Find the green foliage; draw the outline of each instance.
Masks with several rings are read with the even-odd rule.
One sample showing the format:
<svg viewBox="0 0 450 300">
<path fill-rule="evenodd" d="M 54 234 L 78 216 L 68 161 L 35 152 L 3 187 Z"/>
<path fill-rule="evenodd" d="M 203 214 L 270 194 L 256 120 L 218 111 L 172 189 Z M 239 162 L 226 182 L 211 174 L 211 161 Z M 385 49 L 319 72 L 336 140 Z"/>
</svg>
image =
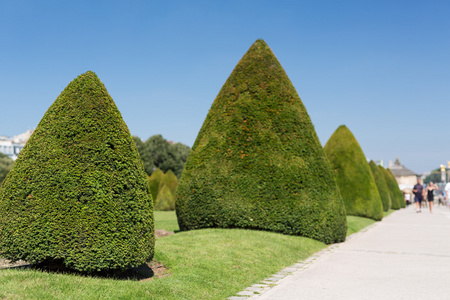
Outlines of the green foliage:
<svg viewBox="0 0 450 300">
<path fill-rule="evenodd" d="M 160 169 L 156 169 L 148 179 L 148 184 L 152 197 L 152 199 L 156 199 L 159 192 L 160 186 L 161 181 L 164 176 L 164 172 Z"/>
<path fill-rule="evenodd" d="M 158 195 L 155 201 L 155 210 L 162 211 L 176 210 L 175 209 L 175 196 L 167 185 L 163 185 L 159 191 Z"/>
<path fill-rule="evenodd" d="M 176 188 L 178 184 L 178 179 L 174 173 L 170 170 L 167 171 L 167 172 L 161 180 L 160 184 L 160 188 L 162 188 L 163 185 L 167 186 L 174 196 L 175 194 Z"/>
<path fill-rule="evenodd" d="M 191 150 L 191 148 L 181 143 L 176 143 L 172 145 L 171 146 L 174 152 L 179 165 L 177 169 L 173 171 L 177 176 L 179 179 L 181 176 L 181 172 L 183 171 L 185 163 L 189 154 Z"/>
<path fill-rule="evenodd" d="M 13 165 L 14 161 L 8 156 L 2 153 L 0 153 L 0 186 L 6 177 L 8 173 L 11 169 Z"/>
<path fill-rule="evenodd" d="M 391 177 L 396 184 L 394 188 L 393 186 L 393 190 L 397 198 L 397 200 L 399 204 L 399 208 L 405 208 L 406 206 L 403 193 L 400 189 L 395 177 L 391 171 L 392 170 L 387 169 L 388 172 Z"/>
<path fill-rule="evenodd" d="M 151 175 L 155 167 L 152 156 L 150 151 L 148 151 L 148 147 L 139 137 L 135 136 L 132 137 L 135 143 L 143 164 L 145 172 L 149 175 Z"/>
<path fill-rule="evenodd" d="M 346 221 L 344 205 L 329 165 L 310 119 L 302 102 L 279 62 L 265 42 L 259 39 L 251 47 L 237 65 L 217 96 L 205 120 L 189 156 L 177 188 L 176 211 L 181 230 L 186 230 L 211 227 L 259 229 L 309 237 L 328 243 L 344 241 L 346 232 Z"/>
<path fill-rule="evenodd" d="M 121 269 L 142 264 L 153 256 L 154 248 L 153 207 L 151 197 L 148 193 L 144 170 L 134 143 L 125 122 L 103 84 L 93 72 L 89 71 L 79 76 L 68 85 L 47 111 L 16 161 L 0 190 L 0 252 L 2 257 L 15 261 L 21 259 L 34 263 L 45 261 L 61 261 L 68 267 L 79 271 L 88 272 L 112 269 Z"/>
<path fill-rule="evenodd" d="M 380 166 L 379 167 L 385 177 L 386 182 L 391 200 L 391 208 L 395 210 L 399 209 L 406 206 L 405 203 L 403 195 L 394 176 L 391 171 Z"/>
<path fill-rule="evenodd" d="M 133 137 L 137 146 L 140 155 L 143 161 L 144 167 L 148 175 L 152 174 L 154 169 L 158 168 L 165 172 L 172 170 L 177 176 L 179 178 L 182 172 L 188 155 L 191 148 L 181 143 L 171 144 L 160 135 L 154 135 L 144 142 L 137 137 Z"/>
<path fill-rule="evenodd" d="M 441 182 L 441 169 L 439 168 L 434 170 L 429 175 L 424 178 L 423 183 L 426 184 L 430 184 L 428 183 L 432 182 L 436 183 Z"/>
<path fill-rule="evenodd" d="M 385 212 L 389 211 L 389 210 L 391 206 L 391 202 L 389 190 L 384 175 L 378 167 L 373 161 L 370 161 L 369 164 L 373 176 L 375 180 L 376 185 L 382 201 L 383 209 Z"/>
<path fill-rule="evenodd" d="M 178 182 L 176 175 L 169 169 L 165 175 L 161 169 L 157 169 L 148 179 L 149 190 L 151 191 L 153 199 L 155 199 L 154 209 L 160 211 L 175 210 L 175 193 Z"/>
<path fill-rule="evenodd" d="M 323 243 L 302 237 L 285 235 L 269 232 L 232 229 L 206 229 L 179 233 L 166 237 L 157 239 L 158 246 L 154 256 L 156 260 L 169 268 L 170 275 L 162 278 L 141 281 L 81 276 L 16 268 L 0 270 L 0 299 L 37 299 L 41 300 L 68 299 L 98 300 L 129 299 L 186 300 L 192 299 L 223 300 L 235 295 L 247 287 L 268 277 L 326 247 Z"/>
<path fill-rule="evenodd" d="M 374 179 L 362 149 L 353 135 L 345 125 L 341 125 L 332 135 L 324 147 L 325 152 L 335 173 L 338 185 L 345 204 L 347 215 L 357 216 L 371 218 L 375 220 L 381 220 L 383 216 L 383 209 L 380 196 Z"/>
</svg>

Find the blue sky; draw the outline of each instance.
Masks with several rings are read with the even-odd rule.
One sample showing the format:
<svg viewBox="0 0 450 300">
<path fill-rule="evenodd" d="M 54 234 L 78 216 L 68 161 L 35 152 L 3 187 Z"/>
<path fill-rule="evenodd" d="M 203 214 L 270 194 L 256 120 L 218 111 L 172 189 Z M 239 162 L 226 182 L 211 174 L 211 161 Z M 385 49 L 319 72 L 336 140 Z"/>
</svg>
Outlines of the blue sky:
<svg viewBox="0 0 450 300">
<path fill-rule="evenodd" d="M 236 64 L 256 39 L 264 39 L 280 61 L 304 103 L 323 146 L 339 125 L 345 124 L 357 138 L 367 158 L 387 162 L 398 157 L 405 166 L 418 173 L 434 169 L 450 160 L 450 61 L 450 2 L 446 1 L 345 0 L 339 1 L 266 1 L 262 0 L 194 1 L 128 1 L 0 0 L 0 100 L 2 107 L 0 135 L 12 136 L 36 127 L 45 112 L 70 81 L 89 69 L 96 72 L 112 96 L 131 132 L 144 140 L 155 134 L 162 134 L 164 138 L 192 146 L 209 109 L 217 94 Z"/>
</svg>

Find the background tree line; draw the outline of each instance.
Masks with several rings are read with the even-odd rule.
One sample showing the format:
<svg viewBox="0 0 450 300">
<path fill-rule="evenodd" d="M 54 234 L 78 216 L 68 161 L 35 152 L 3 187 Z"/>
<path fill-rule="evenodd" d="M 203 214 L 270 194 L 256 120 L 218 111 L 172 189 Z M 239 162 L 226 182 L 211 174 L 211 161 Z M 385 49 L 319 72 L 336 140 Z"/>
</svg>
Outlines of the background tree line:
<svg viewBox="0 0 450 300">
<path fill-rule="evenodd" d="M 181 143 L 170 143 L 160 135 L 155 135 L 143 142 L 138 136 L 132 136 L 135 142 L 143 163 L 145 171 L 149 176 L 158 168 L 162 170 L 165 174 L 168 170 L 172 170 L 179 179 L 182 172 L 191 148 Z"/>
<path fill-rule="evenodd" d="M 182 172 L 188 155 L 190 151 L 190 147 L 180 143 L 171 144 L 160 135 L 155 135 L 143 142 L 138 136 L 132 136 L 135 142 L 139 153 L 143 162 L 146 173 L 150 175 L 158 168 L 162 170 L 165 173 L 170 170 L 175 173 L 178 178 L 180 178 Z M 0 153 L 0 186 L 13 165 L 13 160 L 3 153 Z"/>
<path fill-rule="evenodd" d="M 0 153 L 0 186 L 8 173 L 11 169 L 13 165 L 13 160 L 9 157 L 6 155 L 2 153 Z"/>
<path fill-rule="evenodd" d="M 429 174 L 429 175 L 424 178 L 423 183 L 425 184 L 429 184 L 432 180 L 432 182 L 437 183 L 442 182 L 441 179 L 441 169 L 439 168 L 434 170 Z"/>
</svg>

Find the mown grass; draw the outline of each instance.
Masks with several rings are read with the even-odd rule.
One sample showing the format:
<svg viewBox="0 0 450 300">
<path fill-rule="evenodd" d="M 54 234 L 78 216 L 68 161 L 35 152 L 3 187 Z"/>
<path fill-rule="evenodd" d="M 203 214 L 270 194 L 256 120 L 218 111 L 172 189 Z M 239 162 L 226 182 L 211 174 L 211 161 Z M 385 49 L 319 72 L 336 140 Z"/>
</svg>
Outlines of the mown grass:
<svg viewBox="0 0 450 300">
<path fill-rule="evenodd" d="M 347 236 L 348 236 L 361 230 L 364 228 L 373 224 L 377 222 L 372 219 L 354 216 L 347 216 Z M 389 211 L 385 212 L 383 212 L 383 217 L 386 217 L 392 213 L 396 211 L 391 209 Z"/>
<path fill-rule="evenodd" d="M 154 212 L 155 224 L 155 229 L 163 229 L 167 231 L 179 231 L 179 228 L 175 211 L 156 211 Z"/>
<path fill-rule="evenodd" d="M 392 213 L 396 211 L 397 210 L 390 209 L 386 212 L 384 212 L 384 217 L 386 217 Z"/>
<path fill-rule="evenodd" d="M 247 287 L 262 280 L 326 247 L 323 243 L 306 238 L 261 231 L 234 229 L 203 229 L 179 233 L 166 237 L 157 239 L 155 259 L 168 267 L 168 276 L 141 281 L 112 279 L 53 273 L 27 269 L 8 269 L 0 270 L 0 299 L 164 299 L 224 299 L 233 295 Z M 155 212 L 156 228 L 171 231 L 178 231 L 178 226 L 174 212 Z M 353 233 L 375 222 L 370 219 L 347 216 L 349 229 Z"/>
<path fill-rule="evenodd" d="M 354 216 L 347 216 L 347 236 L 348 236 L 359 231 L 364 228 L 376 222 L 372 219 Z"/>
</svg>

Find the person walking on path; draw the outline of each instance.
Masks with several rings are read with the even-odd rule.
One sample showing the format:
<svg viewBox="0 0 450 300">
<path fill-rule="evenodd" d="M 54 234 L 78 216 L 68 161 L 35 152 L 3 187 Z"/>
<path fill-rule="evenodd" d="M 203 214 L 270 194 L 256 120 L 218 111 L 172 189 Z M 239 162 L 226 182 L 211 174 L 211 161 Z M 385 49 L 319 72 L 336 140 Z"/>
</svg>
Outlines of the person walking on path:
<svg viewBox="0 0 450 300">
<path fill-rule="evenodd" d="M 450 210 L 450 182 L 448 182 L 445 186 L 444 190 L 445 192 L 445 197 L 446 203 Z"/>
<path fill-rule="evenodd" d="M 434 190 L 436 190 L 438 189 L 437 185 L 436 185 L 431 181 L 427 186 L 426 190 L 427 194 L 427 200 L 429 205 L 430 213 L 432 213 L 434 197 Z"/>
<path fill-rule="evenodd" d="M 407 206 L 409 206 L 411 203 L 411 197 L 410 193 L 406 192 L 405 194 L 404 192 L 404 197 L 406 205 Z"/>
<path fill-rule="evenodd" d="M 418 178 L 417 183 L 413 188 L 413 192 L 415 196 L 415 204 L 416 212 L 421 212 L 421 208 L 422 204 L 424 191 L 423 187 L 421 183 L 421 179 L 419 179 Z"/>
</svg>

